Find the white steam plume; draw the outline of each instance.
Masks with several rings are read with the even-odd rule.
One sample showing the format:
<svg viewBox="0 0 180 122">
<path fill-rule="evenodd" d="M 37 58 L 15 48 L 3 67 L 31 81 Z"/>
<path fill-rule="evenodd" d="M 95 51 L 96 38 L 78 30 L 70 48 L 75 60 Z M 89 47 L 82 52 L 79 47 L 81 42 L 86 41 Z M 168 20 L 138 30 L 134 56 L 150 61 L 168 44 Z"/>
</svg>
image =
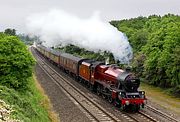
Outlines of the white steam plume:
<svg viewBox="0 0 180 122">
<path fill-rule="evenodd" d="M 127 63 L 132 57 L 132 51 L 126 36 L 121 32 L 107 22 L 107 23 L 100 20 L 98 15 L 96 14 L 88 19 L 81 19 L 76 16 L 73 15 L 65 12 L 61 10 L 54 9 L 46 13 L 41 13 L 32 15 L 27 18 L 27 28 L 29 33 L 40 36 L 40 39 L 46 43 L 44 45 L 51 47 L 49 46 L 56 46 L 60 44 L 63 45 L 72 44 L 86 49 L 92 51 L 96 52 L 99 51 L 108 51 L 112 53 L 114 55 L 115 59 L 120 61 L 123 63 Z"/>
</svg>

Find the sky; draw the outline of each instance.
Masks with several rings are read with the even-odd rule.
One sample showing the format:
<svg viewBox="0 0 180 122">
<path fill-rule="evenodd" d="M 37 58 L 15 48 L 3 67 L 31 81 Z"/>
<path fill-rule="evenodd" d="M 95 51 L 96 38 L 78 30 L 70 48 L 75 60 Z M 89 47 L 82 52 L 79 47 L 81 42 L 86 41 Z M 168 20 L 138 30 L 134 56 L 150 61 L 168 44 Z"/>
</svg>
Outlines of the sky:
<svg viewBox="0 0 180 122">
<path fill-rule="evenodd" d="M 18 33 L 22 33 L 26 32 L 27 17 L 35 13 L 47 12 L 52 9 L 59 9 L 82 18 L 88 18 L 93 15 L 94 11 L 100 13 L 100 16 L 103 21 L 107 21 L 125 19 L 132 18 L 140 16 L 148 16 L 154 14 L 159 15 L 163 15 L 169 13 L 176 14 L 180 15 L 180 0 L 0 0 L 0 31 L 2 31 L 6 29 L 7 28 L 14 28 L 16 29 Z"/>
</svg>

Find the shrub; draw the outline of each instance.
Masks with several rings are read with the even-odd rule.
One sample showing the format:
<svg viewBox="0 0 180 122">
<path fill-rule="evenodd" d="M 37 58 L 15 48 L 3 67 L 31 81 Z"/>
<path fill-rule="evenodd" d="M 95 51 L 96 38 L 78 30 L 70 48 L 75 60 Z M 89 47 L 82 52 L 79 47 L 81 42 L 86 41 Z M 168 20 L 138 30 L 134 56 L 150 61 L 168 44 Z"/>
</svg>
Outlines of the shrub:
<svg viewBox="0 0 180 122">
<path fill-rule="evenodd" d="M 21 42 L 19 38 L 15 36 L 8 36 L 4 34 L 1 33 L 0 36 L 0 84 L 4 85 L 10 88 L 14 88 L 16 90 L 20 90 L 27 89 L 28 85 L 28 78 L 32 76 L 32 66 L 33 66 L 35 62 L 32 57 L 32 56 L 25 45 Z"/>
</svg>

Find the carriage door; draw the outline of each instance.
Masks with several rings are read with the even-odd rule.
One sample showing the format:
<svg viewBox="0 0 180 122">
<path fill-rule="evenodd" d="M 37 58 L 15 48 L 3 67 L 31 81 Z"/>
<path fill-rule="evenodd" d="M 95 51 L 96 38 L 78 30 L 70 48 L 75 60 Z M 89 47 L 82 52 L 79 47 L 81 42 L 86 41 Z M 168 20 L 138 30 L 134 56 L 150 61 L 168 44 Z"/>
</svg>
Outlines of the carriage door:
<svg viewBox="0 0 180 122">
<path fill-rule="evenodd" d="M 91 84 L 94 84 L 95 78 L 94 77 L 95 73 L 94 75 L 95 71 L 95 68 L 93 67 L 91 67 L 90 76 L 91 74 L 91 78 L 90 81 L 91 79 Z"/>
</svg>

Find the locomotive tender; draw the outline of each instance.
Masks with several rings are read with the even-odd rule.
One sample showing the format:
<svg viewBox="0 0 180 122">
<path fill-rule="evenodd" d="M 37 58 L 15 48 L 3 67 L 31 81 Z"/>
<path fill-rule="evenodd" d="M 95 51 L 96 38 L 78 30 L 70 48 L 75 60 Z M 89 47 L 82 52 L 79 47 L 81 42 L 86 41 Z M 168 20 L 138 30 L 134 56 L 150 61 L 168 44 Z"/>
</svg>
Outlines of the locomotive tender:
<svg viewBox="0 0 180 122">
<path fill-rule="evenodd" d="M 144 106 L 146 103 L 145 91 L 139 91 L 138 90 L 140 84 L 140 80 L 133 75 L 129 70 L 123 70 L 118 67 L 115 65 L 105 65 L 104 63 L 96 61 L 89 59 L 85 59 L 73 56 L 73 55 L 47 48 L 41 45 L 37 45 L 36 50 L 41 54 L 59 67 L 63 69 L 66 73 L 71 74 L 71 76 L 75 77 L 78 81 L 82 82 L 88 87 L 99 95 L 106 99 L 111 103 L 123 109 L 123 110 L 132 109 L 136 111 L 137 111 L 141 108 L 140 107 L 144 108 Z"/>
</svg>

